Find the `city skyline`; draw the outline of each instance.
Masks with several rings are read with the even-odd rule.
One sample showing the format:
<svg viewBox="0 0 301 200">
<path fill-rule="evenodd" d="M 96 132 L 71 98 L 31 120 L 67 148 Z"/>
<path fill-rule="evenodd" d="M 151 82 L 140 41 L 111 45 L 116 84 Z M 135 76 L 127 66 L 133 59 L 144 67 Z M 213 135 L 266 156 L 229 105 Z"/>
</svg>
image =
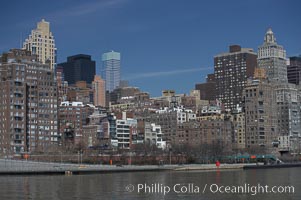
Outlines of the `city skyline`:
<svg viewBox="0 0 301 200">
<path fill-rule="evenodd" d="M 262 43 L 264 33 L 271 27 L 279 43 L 287 50 L 287 57 L 301 54 L 300 40 L 301 28 L 296 25 L 300 16 L 298 9 L 299 1 L 267 1 L 263 2 L 255 1 L 249 2 L 231 1 L 231 3 L 222 1 L 204 2 L 192 1 L 187 5 L 180 1 L 166 2 L 157 1 L 145 2 L 130 0 L 96 1 L 65 1 L 46 2 L 36 10 L 35 1 L 23 2 L 6 2 L 0 11 L 2 18 L 1 32 L 4 33 L 0 40 L 0 52 L 6 52 L 12 48 L 20 47 L 30 32 L 35 27 L 37 22 L 44 18 L 50 22 L 58 51 L 58 63 L 62 62 L 69 56 L 82 53 L 91 55 L 97 64 L 97 72 L 100 73 L 102 53 L 112 50 L 122 53 L 122 65 L 121 79 L 130 80 L 130 85 L 138 87 L 154 96 L 159 96 L 164 89 L 175 89 L 177 93 L 187 93 L 194 88 L 195 83 L 204 82 L 205 76 L 213 71 L 213 57 L 219 53 L 226 52 L 229 45 L 237 44 L 247 48 L 253 48 L 255 52 Z M 19 12 L 25 8 L 28 12 Z M 4 16 L 11 16 L 8 21 Z M 21 15 L 17 13 L 24 14 L 20 20 Z"/>
</svg>

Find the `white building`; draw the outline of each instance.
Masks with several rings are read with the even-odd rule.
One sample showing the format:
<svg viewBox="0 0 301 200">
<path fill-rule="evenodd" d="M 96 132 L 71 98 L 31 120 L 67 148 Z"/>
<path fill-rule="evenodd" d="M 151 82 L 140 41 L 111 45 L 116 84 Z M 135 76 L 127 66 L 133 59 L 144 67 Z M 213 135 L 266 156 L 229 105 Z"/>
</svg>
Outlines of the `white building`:
<svg viewBox="0 0 301 200">
<path fill-rule="evenodd" d="M 291 146 L 290 139 L 290 137 L 288 136 L 279 136 L 278 139 L 279 145 L 278 147 L 280 151 L 289 151 Z"/>
<path fill-rule="evenodd" d="M 74 102 L 76 101 L 72 102 L 68 101 L 64 101 L 62 102 L 61 102 L 60 106 L 70 106 L 83 107 L 84 106 L 83 102 Z"/>
<path fill-rule="evenodd" d="M 202 111 L 201 109 L 201 114 L 205 115 L 206 114 L 221 114 L 221 107 L 219 106 L 214 105 L 210 105 L 208 106 L 203 106 Z"/>
<path fill-rule="evenodd" d="M 166 147 L 166 141 L 163 140 L 163 134 L 161 130 L 161 126 L 159 125 L 153 124 L 155 123 L 150 123 L 146 122 L 145 125 L 145 143 L 151 145 L 155 145 L 158 147 L 156 148 L 165 149 Z"/>
<path fill-rule="evenodd" d="M 162 109 L 156 111 L 156 113 L 161 114 L 175 112 L 177 113 L 177 123 L 182 123 L 187 122 L 192 120 L 196 120 L 196 114 L 190 109 L 186 109 L 182 106 L 178 107 L 172 108 L 166 108 L 166 107 Z"/>
<path fill-rule="evenodd" d="M 55 42 L 54 37 L 50 31 L 50 23 L 45 21 L 43 18 L 42 21 L 37 23 L 37 28 L 32 30 L 30 35 L 29 36 L 25 41 L 23 44 L 23 49 L 25 49 L 31 51 L 33 55 L 37 55 L 38 57 L 39 62 L 43 63 L 44 64 L 50 62 L 50 66 L 53 70 L 56 64 L 56 53 Z"/>
<path fill-rule="evenodd" d="M 124 112 L 121 121 L 120 119 L 116 120 L 116 132 L 118 143 L 118 148 L 121 149 L 129 149 L 131 148 L 132 140 L 132 135 L 137 135 L 137 121 L 136 119 L 126 118 L 126 113 Z"/>
<path fill-rule="evenodd" d="M 127 122 L 127 120 L 116 120 L 116 129 L 118 144 L 118 148 L 123 149 L 130 149 L 130 141 L 131 137 L 130 130 L 130 126 Z"/>
</svg>

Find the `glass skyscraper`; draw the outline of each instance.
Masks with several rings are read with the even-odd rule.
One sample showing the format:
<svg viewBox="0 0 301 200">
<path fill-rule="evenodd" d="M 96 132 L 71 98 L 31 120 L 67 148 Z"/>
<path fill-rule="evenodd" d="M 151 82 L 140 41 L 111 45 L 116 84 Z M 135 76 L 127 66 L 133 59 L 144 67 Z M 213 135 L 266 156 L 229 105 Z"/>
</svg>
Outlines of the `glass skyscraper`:
<svg viewBox="0 0 301 200">
<path fill-rule="evenodd" d="M 77 81 L 85 81 L 89 84 L 91 84 L 94 79 L 96 62 L 92 60 L 90 55 L 80 54 L 76 55 L 67 57 L 67 62 L 61 63 L 57 65 L 63 68 L 64 77 L 67 82 L 68 80 L 68 84 L 76 84 Z"/>
<path fill-rule="evenodd" d="M 102 57 L 103 66 L 102 75 L 106 82 L 105 81 L 105 85 L 106 91 L 112 92 L 115 89 L 119 87 L 120 81 L 120 53 L 112 51 L 103 54 Z"/>
</svg>

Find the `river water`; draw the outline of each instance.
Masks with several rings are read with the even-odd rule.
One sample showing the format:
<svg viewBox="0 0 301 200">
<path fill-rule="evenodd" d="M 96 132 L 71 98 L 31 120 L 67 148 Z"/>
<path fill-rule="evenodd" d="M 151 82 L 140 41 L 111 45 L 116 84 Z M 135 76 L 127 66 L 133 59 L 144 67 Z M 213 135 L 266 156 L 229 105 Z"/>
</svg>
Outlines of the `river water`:
<svg viewBox="0 0 301 200">
<path fill-rule="evenodd" d="M 36 199 L 44 200 L 53 199 L 57 200 L 62 199 L 81 199 L 85 200 L 94 199 L 104 200 L 108 199 L 119 200 L 150 199 L 148 200 L 173 199 L 223 200 L 247 199 L 262 200 L 301 200 L 301 168 L 287 168 L 285 169 L 268 169 L 246 170 L 216 171 L 185 171 L 177 172 L 173 171 L 163 172 L 139 172 L 113 173 L 86 175 L 73 175 L 69 176 L 55 175 L 51 176 L 47 175 L 31 176 L 0 176 L 0 199 L 7 200 Z M 254 188 L 260 186 L 276 187 L 277 193 L 259 193 Z M 284 186 L 294 186 L 294 192 L 285 190 Z M 242 191 L 235 190 L 239 185 Z M 226 193 L 226 186 L 229 187 Z M 246 189 L 243 192 L 242 188 Z"/>
</svg>

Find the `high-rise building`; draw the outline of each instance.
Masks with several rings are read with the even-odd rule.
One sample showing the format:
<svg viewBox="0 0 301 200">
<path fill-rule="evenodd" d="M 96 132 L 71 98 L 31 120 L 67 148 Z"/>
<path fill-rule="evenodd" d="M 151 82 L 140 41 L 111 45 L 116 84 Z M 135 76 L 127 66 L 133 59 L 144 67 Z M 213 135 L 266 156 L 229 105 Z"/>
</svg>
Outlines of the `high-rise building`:
<svg viewBox="0 0 301 200">
<path fill-rule="evenodd" d="M 87 121 L 86 119 L 93 113 L 94 109 L 94 108 L 87 105 L 86 106 L 81 102 L 72 102 L 66 101 L 61 103 L 59 107 L 59 113 L 58 115 L 60 127 L 61 142 L 66 146 L 72 146 L 75 144 L 79 144 L 83 141 L 84 133 L 85 131 L 83 127 L 87 125 Z M 97 131 L 95 128 L 95 136 Z"/>
<path fill-rule="evenodd" d="M 103 71 L 103 76 L 101 77 L 104 77 L 106 84 L 106 91 L 108 91 L 110 92 L 119 87 L 121 78 L 120 71 L 120 53 L 112 51 L 110 52 L 104 53 L 102 56 L 103 68 L 102 73 Z"/>
<path fill-rule="evenodd" d="M 290 57 L 290 63 L 287 67 L 287 72 L 288 82 L 293 84 L 300 85 L 301 79 L 301 55 L 299 56 Z"/>
<path fill-rule="evenodd" d="M 0 154 L 7 155 L 20 154 L 26 152 L 46 152 L 51 150 L 52 144 L 57 144 L 59 140 L 58 130 L 57 109 L 57 89 L 54 71 L 50 67 L 48 64 L 42 64 L 36 61 L 36 55 L 31 55 L 31 51 L 17 49 L 13 49 L 3 54 L 0 66 L 0 131 L 1 138 L 0 143 Z"/>
<path fill-rule="evenodd" d="M 66 101 L 67 100 L 68 86 L 68 82 L 64 80 L 64 75 L 63 68 L 59 66 L 57 66 L 55 71 L 56 71 L 57 86 L 58 94 L 58 103 L 59 105 L 62 101 Z"/>
<path fill-rule="evenodd" d="M 301 125 L 300 122 L 300 98 L 300 89 L 294 84 L 288 83 L 287 63 L 286 52 L 282 46 L 277 44 L 274 34 L 270 28 L 269 28 L 265 35 L 264 44 L 259 47 L 258 52 L 258 68 L 265 70 L 265 73 L 268 80 L 273 84 L 276 101 L 276 106 L 272 107 L 271 109 L 275 110 L 277 114 L 277 133 L 279 146 L 279 151 L 289 151 L 296 150 L 300 144 Z M 291 70 L 289 75 L 292 75 Z"/>
<path fill-rule="evenodd" d="M 233 113 L 232 114 L 230 118 L 233 124 L 233 131 L 234 133 L 232 142 L 233 144 L 233 148 L 236 149 L 244 149 L 245 147 L 245 113 L 243 112 L 238 112 L 240 111 Z"/>
<path fill-rule="evenodd" d="M 257 65 L 257 55 L 252 49 L 246 48 L 242 48 L 238 45 L 231 45 L 230 48 L 230 52 L 217 55 L 214 58 L 214 69 L 216 89 L 216 99 L 221 100 L 225 107 L 226 111 L 232 111 L 236 109 L 238 105 L 241 106 L 242 104 L 242 95 L 243 89 L 246 84 L 248 77 L 252 77 L 255 69 Z"/>
<path fill-rule="evenodd" d="M 79 55 L 70 56 L 67 58 L 67 62 L 58 64 L 59 67 L 60 65 L 63 69 L 65 80 L 66 81 L 70 84 L 74 84 L 78 81 L 85 81 L 89 84 L 91 84 L 94 78 L 95 72 L 95 61 L 91 60 L 91 56 L 90 55 L 78 54 Z"/>
<path fill-rule="evenodd" d="M 293 141 L 300 141 L 301 137 L 301 123 L 300 119 L 301 115 L 300 105 L 301 107 L 300 98 L 301 94 L 299 88 L 294 84 L 285 83 L 281 84 L 277 84 L 275 89 L 277 106 L 278 122 L 278 133 L 280 143 L 280 147 L 283 148 L 281 140 L 289 141 L 290 143 L 287 150 L 295 150 L 300 147 L 296 146 Z"/>
<path fill-rule="evenodd" d="M 299 148 L 301 131 L 300 115 L 300 92 L 295 85 L 287 83 L 277 84 L 266 79 L 257 80 L 248 83 L 244 92 L 245 102 L 246 130 L 246 147 L 255 149 L 261 147 L 269 152 L 272 152 L 274 147 L 278 147 L 278 151 L 291 151 Z"/>
<path fill-rule="evenodd" d="M 106 102 L 104 101 L 106 100 L 105 93 L 106 95 L 105 88 L 105 82 L 100 76 L 96 75 L 95 74 L 94 81 L 92 83 L 93 92 L 94 100 L 94 105 L 97 106 L 105 107 L 106 106 Z"/>
<path fill-rule="evenodd" d="M 56 50 L 54 37 L 51 31 L 50 30 L 50 23 L 45 21 L 43 18 L 42 21 L 37 23 L 37 28 L 32 30 L 30 35 L 29 36 L 25 41 L 23 44 L 23 48 L 32 52 L 32 55 L 37 55 L 38 61 L 42 63 L 43 64 L 49 63 L 51 67 L 51 69 L 54 69 L 56 64 Z"/>
<path fill-rule="evenodd" d="M 264 38 L 264 42 L 258 49 L 258 58 L 257 60 L 258 64 L 258 68 L 262 68 L 265 69 L 267 77 L 270 81 L 285 82 L 287 82 L 287 68 L 286 63 L 287 61 L 286 56 L 286 52 L 283 47 L 283 46 L 277 44 L 276 39 L 273 32 L 272 32 L 271 28 L 269 28 L 266 33 Z"/>
<path fill-rule="evenodd" d="M 262 79 L 255 79 L 247 84 L 244 90 L 245 106 L 245 121 L 246 125 L 245 129 L 246 133 L 245 139 L 246 147 L 256 150 L 260 152 L 266 152 L 264 151 L 272 152 L 273 148 L 273 144 L 276 144 L 278 135 L 277 131 L 277 127 L 278 122 L 276 98 L 275 89 L 275 84 L 272 84 L 266 80 Z"/>
<path fill-rule="evenodd" d="M 206 83 L 199 83 L 195 85 L 195 89 L 199 91 L 200 93 L 200 99 L 203 100 L 215 100 L 216 96 L 216 94 L 215 89 L 216 91 L 215 75 L 213 74 L 208 74 L 206 78 Z"/>
</svg>

